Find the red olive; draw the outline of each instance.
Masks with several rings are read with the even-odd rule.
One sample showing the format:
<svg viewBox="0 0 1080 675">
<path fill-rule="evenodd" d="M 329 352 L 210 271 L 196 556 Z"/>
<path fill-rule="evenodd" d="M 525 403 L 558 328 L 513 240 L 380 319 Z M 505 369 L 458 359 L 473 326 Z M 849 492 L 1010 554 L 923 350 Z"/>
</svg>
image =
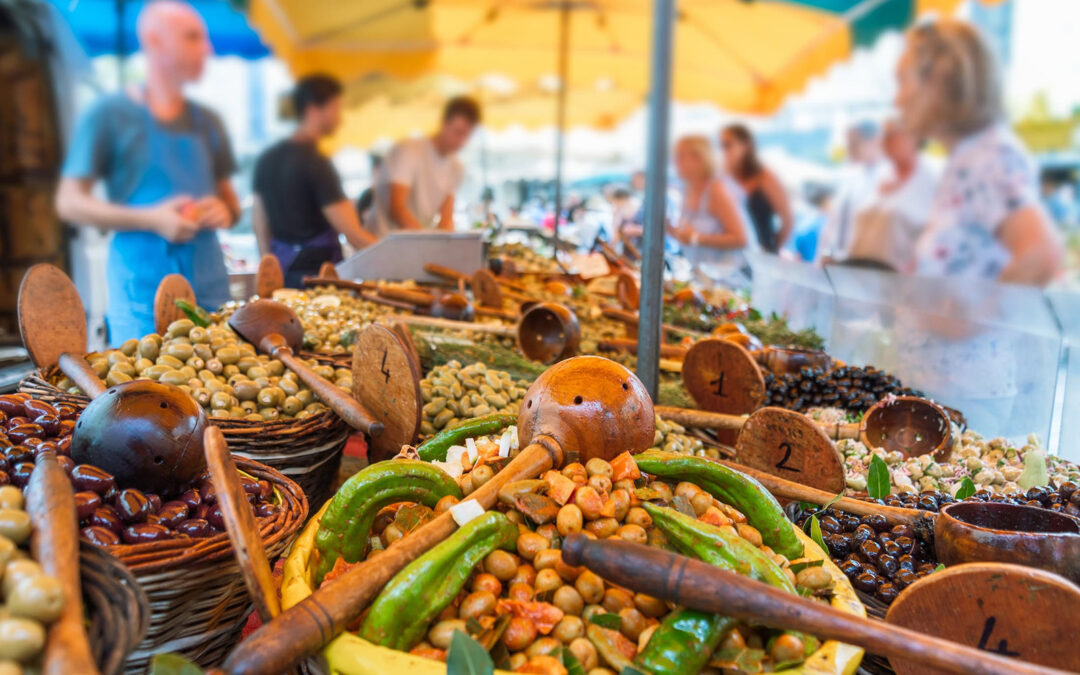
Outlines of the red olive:
<svg viewBox="0 0 1080 675">
<path fill-rule="evenodd" d="M 58 435 L 61 426 L 61 421 L 56 415 L 42 415 L 34 420 L 34 423 L 40 425 L 48 437 L 53 437 Z"/>
<path fill-rule="evenodd" d="M 120 491 L 112 502 L 124 523 L 135 523 L 144 522 L 151 511 L 151 505 L 147 496 L 137 489 L 130 488 Z"/>
<path fill-rule="evenodd" d="M 219 505 L 216 504 L 211 507 L 207 513 L 206 518 L 210 525 L 219 530 L 224 530 L 225 528 L 224 516 Z"/>
<path fill-rule="evenodd" d="M 24 399 L 16 394 L 7 394 L 0 396 L 0 412 L 2 412 L 8 417 L 22 416 L 25 415 L 25 408 Z"/>
<path fill-rule="evenodd" d="M 69 435 L 59 437 L 55 442 L 57 443 L 57 452 L 58 456 L 63 456 L 70 457 L 70 451 L 71 437 Z M 74 462 L 72 462 L 72 466 L 74 466 Z"/>
<path fill-rule="evenodd" d="M 43 439 L 46 435 L 43 427 L 39 424 L 27 422 L 8 429 L 7 434 L 10 440 L 15 443 L 24 443 L 30 438 Z"/>
<path fill-rule="evenodd" d="M 78 490 L 90 490 L 98 493 L 104 496 L 110 489 L 115 487 L 115 478 L 101 469 L 91 465 L 81 464 L 74 467 L 71 474 L 72 482 Z"/>
<path fill-rule="evenodd" d="M 213 505 L 205 502 L 201 502 L 192 512 L 192 517 L 198 519 L 206 519 L 208 513 Z"/>
<path fill-rule="evenodd" d="M 180 522 L 175 529 L 177 533 L 183 535 L 195 538 L 203 538 L 209 536 L 213 533 L 209 524 L 206 520 L 199 518 L 193 518 Z"/>
<path fill-rule="evenodd" d="M 41 456 L 41 454 L 48 452 L 54 455 L 58 454 L 58 444 L 54 441 L 44 441 L 34 448 L 35 455 L 35 459 Z"/>
<path fill-rule="evenodd" d="M 188 490 L 187 490 L 180 495 L 179 500 L 187 505 L 190 509 L 194 509 L 199 506 L 202 502 L 199 491 L 193 488 Z"/>
<path fill-rule="evenodd" d="M 9 475 L 12 483 L 19 487 L 24 487 L 29 481 L 35 465 L 31 462 L 23 462 L 15 466 Z"/>
<path fill-rule="evenodd" d="M 107 529 L 115 533 L 119 534 L 123 527 L 123 522 L 113 506 L 105 505 L 94 511 L 89 520 L 90 525 Z"/>
<path fill-rule="evenodd" d="M 59 403 L 55 406 L 56 408 L 58 417 L 62 420 L 75 420 L 79 414 L 79 409 L 71 404 Z"/>
<path fill-rule="evenodd" d="M 15 445 L 4 449 L 3 453 L 9 466 L 14 466 L 20 463 L 28 461 L 33 461 L 35 457 L 34 451 L 23 445 Z"/>
<path fill-rule="evenodd" d="M 5 429 L 9 431 L 14 428 L 30 422 L 29 418 L 21 415 L 17 416 L 9 416 L 5 423 Z"/>
<path fill-rule="evenodd" d="M 150 513 L 157 514 L 163 503 L 162 499 L 159 495 L 151 493 L 146 493 L 145 495 L 149 503 Z"/>
<path fill-rule="evenodd" d="M 170 501 L 163 504 L 157 513 L 160 523 L 171 529 L 176 529 L 179 524 L 188 518 L 190 510 L 187 504 L 181 501 Z"/>
<path fill-rule="evenodd" d="M 57 454 L 57 461 L 64 470 L 68 475 L 70 477 L 73 470 L 76 465 L 73 460 L 69 457 L 62 454 Z"/>
<path fill-rule="evenodd" d="M 0 485 L 7 485 L 11 484 L 10 474 L 5 470 L 0 472 Z"/>
<path fill-rule="evenodd" d="M 76 420 L 72 419 L 65 419 L 60 421 L 56 435 L 63 437 L 71 437 L 76 425 Z"/>
<path fill-rule="evenodd" d="M 74 498 L 78 515 L 79 521 L 91 517 L 98 508 L 102 506 L 102 502 L 101 498 L 98 494 L 91 491 L 82 491 L 74 494 Z"/>
<path fill-rule="evenodd" d="M 31 399 L 24 402 L 25 415 L 31 419 L 35 419 L 43 415 L 49 415 L 58 416 L 58 411 L 54 406 L 47 402 L 35 399 Z"/>
<path fill-rule="evenodd" d="M 147 523 L 137 523 L 124 528 L 122 535 L 124 543 L 134 544 L 158 541 L 170 538 L 172 534 L 170 530 L 161 524 Z"/>
<path fill-rule="evenodd" d="M 258 517 L 272 517 L 277 515 L 279 510 L 277 506 L 269 502 L 261 502 L 255 506 L 255 515 Z"/>
<path fill-rule="evenodd" d="M 204 503 L 209 503 L 211 504 L 216 502 L 216 489 L 211 480 L 208 478 L 201 481 L 198 489 Z"/>
<path fill-rule="evenodd" d="M 120 537 L 113 531 L 101 527 L 93 526 L 82 528 L 81 533 L 82 538 L 97 546 L 104 547 L 121 544 Z"/>
</svg>

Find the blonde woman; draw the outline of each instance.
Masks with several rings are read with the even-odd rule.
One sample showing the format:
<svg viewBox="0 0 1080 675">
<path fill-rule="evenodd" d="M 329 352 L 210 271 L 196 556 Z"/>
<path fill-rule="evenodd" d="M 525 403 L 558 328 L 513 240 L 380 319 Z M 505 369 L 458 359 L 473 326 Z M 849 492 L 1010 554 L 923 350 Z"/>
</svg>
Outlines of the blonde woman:
<svg viewBox="0 0 1080 675">
<path fill-rule="evenodd" d="M 929 215 L 927 226 L 916 247 L 915 272 L 931 276 L 958 276 L 991 279 L 1020 284 L 1045 285 L 1059 272 L 1063 259 L 1062 244 L 1039 203 L 1036 169 L 1025 148 L 1005 124 L 999 70 L 989 46 L 970 24 L 949 20 L 919 26 L 909 31 L 905 50 L 898 66 L 898 92 L 895 100 L 903 123 L 914 135 L 936 139 L 948 149 L 949 157 Z"/>
<path fill-rule="evenodd" d="M 683 183 L 682 211 L 678 223 L 670 232 L 683 246 L 688 259 L 695 264 L 707 263 L 742 262 L 738 252 L 748 247 L 748 232 L 739 211 L 716 171 L 712 150 L 707 137 L 694 135 L 681 138 L 675 145 L 673 158 L 676 171 Z"/>
</svg>

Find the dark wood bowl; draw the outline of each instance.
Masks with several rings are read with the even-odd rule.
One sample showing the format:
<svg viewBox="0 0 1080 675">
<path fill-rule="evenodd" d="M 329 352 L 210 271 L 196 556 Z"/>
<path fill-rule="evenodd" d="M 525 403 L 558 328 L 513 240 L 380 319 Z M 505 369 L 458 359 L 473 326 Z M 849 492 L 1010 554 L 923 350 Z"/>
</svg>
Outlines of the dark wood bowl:
<svg viewBox="0 0 1080 675">
<path fill-rule="evenodd" d="M 524 355 L 531 360 L 546 364 L 551 364 L 575 355 L 579 348 L 581 336 L 580 325 L 574 312 L 565 306 L 555 303 L 540 303 L 529 309 L 522 317 L 518 325 L 518 345 Z"/>
<path fill-rule="evenodd" d="M 881 447 L 888 451 L 899 451 L 907 458 L 931 453 L 938 462 L 947 461 L 952 453 L 954 442 L 950 417 L 942 407 L 926 399 L 912 396 L 889 397 L 877 403 L 866 412 L 862 423 L 866 440 L 874 447 Z"/>
</svg>

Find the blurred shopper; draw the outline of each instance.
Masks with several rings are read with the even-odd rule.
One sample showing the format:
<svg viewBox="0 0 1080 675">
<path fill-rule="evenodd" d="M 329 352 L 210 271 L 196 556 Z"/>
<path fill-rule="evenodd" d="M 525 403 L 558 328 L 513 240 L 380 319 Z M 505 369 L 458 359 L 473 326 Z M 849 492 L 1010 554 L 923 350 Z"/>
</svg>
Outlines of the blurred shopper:
<svg viewBox="0 0 1080 675">
<path fill-rule="evenodd" d="M 362 224 L 369 229 L 373 229 L 375 218 L 375 187 L 378 182 L 380 174 L 382 170 L 383 159 L 381 155 L 371 154 L 370 159 L 371 178 L 370 185 L 361 192 L 357 200 L 357 208 Z"/>
<path fill-rule="evenodd" d="M 464 177 L 464 168 L 456 154 L 467 142 L 481 118 L 480 107 L 472 98 L 458 97 L 450 100 L 444 107 L 440 129 L 432 136 L 401 141 L 394 146 L 386 157 L 375 191 L 376 220 L 374 234 L 381 237 L 394 230 L 405 229 L 414 230 L 430 228 L 438 215 L 437 229 L 453 230 L 454 196 Z"/>
<path fill-rule="evenodd" d="M 791 205 L 783 185 L 772 171 L 762 164 L 757 155 L 755 139 L 749 129 L 741 124 L 732 124 L 722 130 L 720 140 L 727 172 L 740 186 L 744 195 L 744 204 L 761 249 L 770 253 L 777 253 L 785 244 L 792 231 L 793 219 Z"/>
<path fill-rule="evenodd" d="M 747 248 L 752 239 L 735 204 L 717 173 L 710 143 L 704 136 L 691 135 L 680 138 L 674 149 L 674 162 L 676 170 L 683 183 L 682 212 L 677 225 L 671 229 L 671 234 L 682 244 L 688 258 L 693 264 L 712 263 L 742 263 L 740 252 Z"/>
<path fill-rule="evenodd" d="M 112 346 L 154 331 L 153 300 L 159 282 L 166 274 L 180 273 L 190 281 L 200 304 L 213 310 L 230 299 L 228 278 L 216 230 L 229 228 L 238 220 L 239 204 L 228 178 L 237 167 L 222 121 L 212 111 L 183 97 L 183 86 L 200 78 L 210 46 L 204 21 L 187 3 L 162 0 L 147 4 L 137 20 L 137 36 L 146 60 L 146 82 L 142 87 L 103 97 L 80 119 L 70 143 L 54 205 L 63 219 L 75 224 L 113 230 L 106 270 L 108 294 L 107 322 Z M 105 200 L 93 195 L 96 182 L 105 182 Z"/>
<path fill-rule="evenodd" d="M 253 184 L 254 197 L 253 226 L 261 254 L 272 253 L 278 260 L 284 273 L 286 287 L 301 288 L 303 276 L 314 276 L 323 262 L 341 262 L 342 256 L 339 234 L 354 248 L 360 249 L 374 242 L 375 238 L 362 228 L 357 210 L 344 193 L 339 175 L 331 161 L 318 150 L 317 142 L 333 134 L 341 122 L 341 83 L 331 76 L 316 74 L 300 78 L 292 93 L 293 110 L 299 124 L 292 135 L 278 142 L 260 155 L 255 166 Z"/>
<path fill-rule="evenodd" d="M 878 193 L 878 187 L 888 177 L 888 165 L 882 158 L 880 130 L 876 123 L 866 121 L 855 125 L 848 130 L 846 138 L 848 165 L 844 167 L 833 198 L 833 207 L 818 244 L 817 254 L 822 263 L 847 259 L 855 230 L 855 214 L 874 200 Z"/>
<path fill-rule="evenodd" d="M 940 177 L 939 173 L 920 152 L 921 141 L 895 121 L 889 121 L 884 125 L 882 139 L 883 151 L 892 168 L 892 176 L 878 187 L 877 200 L 855 213 L 855 232 L 847 260 L 868 263 L 878 263 L 888 269 L 899 271 L 913 270 L 915 263 L 915 247 L 928 218 Z"/>
<path fill-rule="evenodd" d="M 926 226 L 916 249 L 916 271 L 925 275 L 974 277 L 1043 286 L 1055 277 L 1063 262 L 1063 246 L 1039 201 L 1036 168 L 1030 156 L 1004 120 L 1000 74 L 990 47 L 971 25 L 957 21 L 941 21 L 912 28 L 899 64 L 896 103 L 905 126 L 917 134 L 936 139 L 948 149 L 949 156 Z"/>
</svg>

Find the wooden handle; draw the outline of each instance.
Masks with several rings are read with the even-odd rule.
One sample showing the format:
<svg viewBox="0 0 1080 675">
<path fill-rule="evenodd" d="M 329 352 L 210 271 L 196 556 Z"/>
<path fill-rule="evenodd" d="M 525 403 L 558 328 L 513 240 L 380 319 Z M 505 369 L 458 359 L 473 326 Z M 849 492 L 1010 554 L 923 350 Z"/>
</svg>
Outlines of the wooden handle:
<svg viewBox="0 0 1080 675">
<path fill-rule="evenodd" d="M 66 675 L 72 673 L 95 674 L 99 672 L 92 654 L 85 629 L 80 577 L 78 523 L 70 481 L 52 453 L 47 451 L 39 456 L 27 487 L 27 510 L 33 524 L 31 547 L 33 555 L 47 575 L 54 577 L 61 585 L 65 598 L 65 605 L 60 617 L 48 629 L 42 671 L 46 675 Z"/>
<path fill-rule="evenodd" d="M 332 383 L 318 375 L 293 354 L 287 347 L 277 347 L 271 351 L 273 357 L 279 359 L 288 368 L 297 374 L 300 380 L 312 390 L 320 399 L 352 427 L 375 438 L 384 431 L 383 424 L 379 422 L 358 402 Z"/>
<path fill-rule="evenodd" d="M 394 320 L 412 325 L 427 326 L 446 329 L 489 333 L 512 337 L 517 335 L 516 327 L 494 324 L 476 323 L 422 316 L 395 316 Z"/>
<path fill-rule="evenodd" d="M 747 419 L 745 416 L 733 415 L 666 406 L 655 406 L 655 410 L 661 417 L 678 423 L 686 427 L 732 430 L 736 431 L 741 430 Z"/>
<path fill-rule="evenodd" d="M 859 440 L 863 435 L 863 429 L 861 424 L 857 423 L 837 423 L 832 425 L 824 424 L 818 424 L 832 440 Z"/>
<path fill-rule="evenodd" d="M 520 315 L 508 311 L 492 308 L 475 305 L 473 308 L 475 316 L 482 317 L 490 317 L 497 318 L 509 321 L 516 321 L 520 319 Z"/>
<path fill-rule="evenodd" d="M 463 280 L 468 281 L 471 276 L 448 267 L 433 263 L 425 263 L 424 270 L 430 274 L 454 281 Z"/>
<path fill-rule="evenodd" d="M 638 342 L 635 340 L 624 338 L 612 338 L 610 339 L 602 340 L 598 342 L 598 347 L 603 350 L 622 351 L 637 354 Z M 662 344 L 660 347 L 660 357 L 679 360 L 684 359 L 687 352 L 685 347 L 674 345 Z"/>
<path fill-rule="evenodd" d="M 783 479 L 773 475 L 739 464 L 725 460 L 713 460 L 754 478 L 774 495 L 786 500 L 806 502 L 822 506 L 831 503 L 834 508 L 857 515 L 884 515 L 891 523 L 908 525 L 925 524 L 935 516 L 925 511 L 886 506 L 851 498 L 843 497 L 835 501 L 835 494 Z"/>
<path fill-rule="evenodd" d="M 822 603 L 794 595 L 768 585 L 687 557 L 639 544 L 616 540 L 592 541 L 580 534 L 572 534 L 563 542 L 562 559 L 571 566 L 583 565 L 610 582 L 700 611 L 720 613 L 741 620 L 776 628 L 803 631 L 822 639 L 839 641 L 863 647 L 875 653 L 919 663 L 947 672 L 978 675 L 1063 675 L 1066 671 L 1024 663 L 921 633 L 842 612 Z"/>
<path fill-rule="evenodd" d="M 280 604 L 269 564 L 253 511 L 240 480 L 240 475 L 229 452 L 222 432 L 218 426 L 208 425 L 204 434 L 205 454 L 213 485 L 217 494 L 217 499 L 235 555 L 250 596 L 261 619 L 265 622 L 280 614 Z"/>
<path fill-rule="evenodd" d="M 344 280 L 339 278 L 318 276 L 320 277 L 304 276 L 301 283 L 306 287 L 323 286 L 329 286 L 347 290 L 359 291 L 373 291 L 376 287 L 374 284 Z"/>
<path fill-rule="evenodd" d="M 381 297 L 372 293 L 360 293 L 361 298 L 366 301 L 410 312 L 416 312 L 420 309 L 415 305 L 408 303 Z"/>
<path fill-rule="evenodd" d="M 58 365 L 61 371 L 85 393 L 91 399 L 95 398 L 103 393 L 106 389 L 105 383 L 101 380 L 82 356 L 69 353 L 61 353 L 58 358 Z"/>
<path fill-rule="evenodd" d="M 401 569 L 450 535 L 457 527 L 450 513 L 445 512 L 417 529 L 372 560 L 359 565 L 318 589 L 310 596 L 282 613 L 278 618 L 255 631 L 230 654 L 224 663 L 224 670 L 235 675 L 268 675 L 286 671 L 323 647 L 360 616 L 381 590 Z M 506 467 L 468 497 L 487 509 L 495 505 L 499 490 L 509 482 L 533 478 L 562 463 L 563 453 L 558 443 L 549 437 L 541 436 L 523 450 Z"/>
<path fill-rule="evenodd" d="M 602 315 L 607 318 L 636 326 L 639 320 L 636 312 L 609 306 L 602 308 Z M 695 337 L 707 337 L 706 333 L 692 329 L 684 328 L 670 324 L 662 323 L 662 329 L 666 332 L 680 334 Z"/>
<path fill-rule="evenodd" d="M 419 291 L 395 287 L 381 287 L 377 289 L 377 293 L 384 298 L 406 302 L 419 307 L 428 308 L 434 304 L 434 297 L 426 292 Z"/>
</svg>

